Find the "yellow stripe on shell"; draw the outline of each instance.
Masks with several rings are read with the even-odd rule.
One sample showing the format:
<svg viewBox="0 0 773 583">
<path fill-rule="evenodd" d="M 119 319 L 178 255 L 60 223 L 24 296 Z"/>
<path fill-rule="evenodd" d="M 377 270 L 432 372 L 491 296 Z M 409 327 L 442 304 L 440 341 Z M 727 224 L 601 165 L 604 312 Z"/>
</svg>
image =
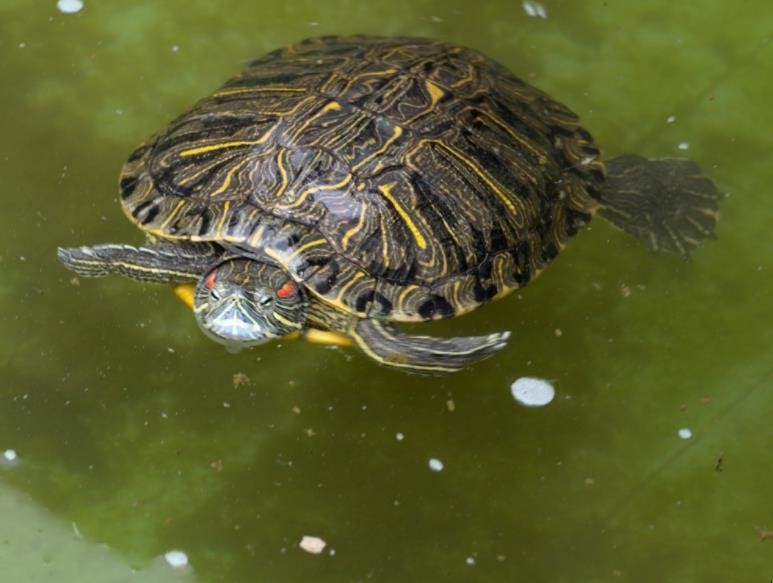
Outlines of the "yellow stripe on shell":
<svg viewBox="0 0 773 583">
<path fill-rule="evenodd" d="M 216 235 L 216 239 L 222 239 L 222 231 L 228 218 L 228 214 L 230 207 L 230 201 L 225 201 L 223 207 L 222 216 L 215 231 Z"/>
<path fill-rule="evenodd" d="M 223 182 L 219 188 L 215 191 L 209 194 L 211 196 L 215 196 L 221 194 L 226 191 L 229 187 L 231 183 L 234 174 L 240 170 L 246 163 L 250 161 L 249 158 L 245 158 L 245 159 L 238 163 L 233 166 L 227 173 Z"/>
<path fill-rule="evenodd" d="M 258 226 L 255 232 L 249 240 L 249 244 L 252 248 L 256 248 L 262 237 L 266 228 L 264 222 Z"/>
<path fill-rule="evenodd" d="M 258 145 L 266 142 L 277 126 L 274 126 L 257 140 L 241 140 L 211 144 L 206 146 L 202 146 L 181 151 L 178 155 L 180 157 L 187 157 L 219 150 L 243 146 Z"/>
<path fill-rule="evenodd" d="M 425 249 L 427 245 L 425 239 L 410 216 L 404 208 L 400 205 L 392 194 L 391 189 L 396 185 L 395 181 L 387 184 L 378 186 L 378 189 L 385 198 L 391 203 L 402 219 L 415 239 L 417 244 L 421 249 Z"/>
<path fill-rule="evenodd" d="M 367 209 L 366 205 L 361 205 L 361 209 L 359 219 L 355 226 L 347 230 L 342 238 L 341 243 L 342 249 L 346 250 L 349 241 L 351 237 L 361 230 L 362 226 L 363 226 Z"/>
<path fill-rule="evenodd" d="M 303 88 L 280 86 L 265 86 L 261 87 L 242 88 L 224 89 L 214 93 L 212 97 L 220 97 L 239 94 L 250 93 L 284 92 L 291 93 L 303 93 L 307 90 Z"/>
<path fill-rule="evenodd" d="M 452 89 L 456 89 L 467 83 L 475 79 L 476 74 L 475 73 L 475 69 L 471 65 L 467 64 L 467 70 L 465 76 L 461 78 L 450 86 Z"/>
<path fill-rule="evenodd" d="M 177 204 L 171 212 L 169 212 L 167 218 L 162 222 L 158 228 L 163 231 L 171 222 L 176 216 L 179 212 L 184 205 L 185 207 L 186 201 L 182 198 Z"/>
<path fill-rule="evenodd" d="M 498 197 L 513 215 L 518 215 L 516 206 L 490 177 L 479 167 L 472 161 L 459 152 L 438 140 L 432 139 L 425 139 L 420 141 L 420 145 L 424 143 L 434 143 L 453 156 L 465 165 L 477 175 Z"/>
<path fill-rule="evenodd" d="M 514 131 L 498 118 L 484 111 L 476 110 L 478 113 L 483 115 L 498 126 L 504 131 L 522 147 L 532 152 L 538 159 L 541 163 L 545 160 L 545 154 L 535 148 L 530 142 L 526 140 L 520 135 Z M 536 183 L 536 179 L 532 174 L 534 173 L 527 173 L 527 175 L 532 182 Z"/>
<path fill-rule="evenodd" d="M 383 264 L 385 268 L 389 268 L 390 264 L 389 251 L 388 228 L 384 220 L 383 214 L 379 222 L 380 222 L 380 231 L 382 246 L 382 252 Z"/>
<path fill-rule="evenodd" d="M 358 280 L 363 278 L 366 274 L 362 271 L 358 271 L 356 274 L 349 278 L 349 281 L 344 284 L 339 290 L 334 301 L 338 304 L 342 304 L 342 298 L 346 293 Z"/>
<path fill-rule="evenodd" d="M 397 305 L 402 309 L 406 298 L 411 292 L 419 288 L 419 286 L 414 284 L 407 284 L 403 290 L 398 296 Z"/>
<path fill-rule="evenodd" d="M 403 133 L 403 129 L 399 126 L 394 126 L 394 132 L 384 143 L 381 148 L 373 152 L 352 167 L 352 171 L 356 171 L 364 165 L 376 157 L 384 153 Z"/>
<path fill-rule="evenodd" d="M 290 142 L 294 142 L 306 128 L 317 119 L 329 111 L 340 111 L 342 108 L 341 104 L 335 101 L 331 101 L 320 109 L 317 113 L 307 119 L 293 134 L 290 139 Z"/>
<path fill-rule="evenodd" d="M 440 99 L 445 95 L 445 91 L 440 87 L 436 84 L 428 80 L 425 82 L 425 86 L 431 98 L 430 108 L 434 108 Z"/>
<path fill-rule="evenodd" d="M 337 183 L 328 185 L 321 185 L 310 188 L 302 192 L 296 200 L 290 204 L 286 205 L 276 205 L 280 208 L 285 209 L 290 209 L 295 208 L 303 204 L 310 194 L 324 191 L 335 190 L 344 187 L 352 180 L 352 175 L 347 173 L 346 177 Z"/>
<path fill-rule="evenodd" d="M 341 95 L 346 94 L 350 90 L 352 85 L 356 82 L 362 78 L 367 77 L 383 77 L 397 72 L 398 70 L 394 68 L 389 68 L 384 70 L 378 71 L 371 71 L 358 74 L 351 78 L 340 92 Z"/>
<path fill-rule="evenodd" d="M 307 250 L 307 249 L 327 243 L 326 239 L 317 239 L 304 244 L 294 250 L 290 255 L 284 256 L 281 255 L 269 248 L 265 249 L 264 252 L 270 257 L 284 266 L 288 267 L 290 262 L 294 259 L 301 253 Z"/>
<path fill-rule="evenodd" d="M 283 158 L 286 154 L 286 150 L 281 150 L 276 157 L 276 163 L 281 176 L 282 181 L 276 195 L 277 198 L 283 195 L 288 185 L 288 175 L 284 163 Z"/>
</svg>

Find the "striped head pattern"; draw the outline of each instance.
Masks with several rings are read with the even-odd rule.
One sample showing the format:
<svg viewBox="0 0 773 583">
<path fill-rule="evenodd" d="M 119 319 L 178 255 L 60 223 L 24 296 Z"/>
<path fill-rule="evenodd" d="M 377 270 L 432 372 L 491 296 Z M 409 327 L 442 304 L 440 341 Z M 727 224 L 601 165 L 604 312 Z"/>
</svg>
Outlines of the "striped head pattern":
<svg viewBox="0 0 773 583">
<path fill-rule="evenodd" d="M 198 325 L 207 336 L 233 351 L 257 345 L 300 331 L 305 325 L 308 303 L 303 289 L 283 269 L 251 259 L 235 258 L 220 263 L 203 275 L 198 282 L 195 295 L 194 312 Z"/>
</svg>

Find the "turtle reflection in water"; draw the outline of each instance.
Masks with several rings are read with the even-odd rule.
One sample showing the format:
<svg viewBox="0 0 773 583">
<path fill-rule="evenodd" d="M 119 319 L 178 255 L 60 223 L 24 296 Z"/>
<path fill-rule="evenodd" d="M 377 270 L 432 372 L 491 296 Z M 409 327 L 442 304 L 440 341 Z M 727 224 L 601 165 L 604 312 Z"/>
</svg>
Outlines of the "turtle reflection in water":
<svg viewBox="0 0 773 583">
<path fill-rule="evenodd" d="M 394 324 L 459 316 L 527 284 L 557 256 L 564 244 L 586 225 L 595 212 L 642 241 L 648 248 L 687 254 L 712 233 L 718 214 L 718 191 L 692 161 L 624 155 L 604 163 L 592 138 L 570 110 L 474 50 L 425 38 L 320 37 L 266 54 L 137 149 L 127 160 L 120 178 L 120 200 L 127 217 L 149 236 L 143 247 L 115 244 L 59 249 L 59 258 L 70 269 L 83 276 L 122 275 L 140 280 L 175 284 L 188 297 L 199 326 L 211 338 L 236 349 L 295 334 L 314 340 L 355 344 L 378 363 L 410 372 L 435 373 L 457 371 L 504 348 L 510 332 L 471 337 L 439 338 L 401 333 Z"/>
</svg>

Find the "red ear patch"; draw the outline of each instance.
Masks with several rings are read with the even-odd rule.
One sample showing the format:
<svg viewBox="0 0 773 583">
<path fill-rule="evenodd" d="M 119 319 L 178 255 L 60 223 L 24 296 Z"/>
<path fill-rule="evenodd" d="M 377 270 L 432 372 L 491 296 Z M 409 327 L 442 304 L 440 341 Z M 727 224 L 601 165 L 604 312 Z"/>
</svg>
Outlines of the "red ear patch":
<svg viewBox="0 0 773 583">
<path fill-rule="evenodd" d="M 215 274 L 213 270 L 206 278 L 204 283 L 206 288 L 212 290 L 215 284 Z"/>
<path fill-rule="evenodd" d="M 298 288 L 296 282 L 289 280 L 284 284 L 276 291 L 276 295 L 280 298 L 284 298 L 283 299 L 291 297 L 296 293 Z"/>
</svg>

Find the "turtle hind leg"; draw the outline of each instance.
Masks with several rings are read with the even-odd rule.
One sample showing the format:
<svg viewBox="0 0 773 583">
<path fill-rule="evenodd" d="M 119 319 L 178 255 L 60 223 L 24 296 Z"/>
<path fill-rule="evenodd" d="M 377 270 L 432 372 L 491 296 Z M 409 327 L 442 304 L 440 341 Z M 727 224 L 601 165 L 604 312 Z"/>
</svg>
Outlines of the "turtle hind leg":
<svg viewBox="0 0 773 583">
<path fill-rule="evenodd" d="M 413 373 L 430 375 L 455 372 L 492 355 L 505 346 L 510 333 L 506 332 L 474 337 L 439 338 L 402 334 L 386 322 L 370 319 L 363 319 L 358 321 L 350 333 L 356 344 L 369 356 L 385 366 Z"/>
<path fill-rule="evenodd" d="M 607 162 L 607 178 L 601 194 L 599 215 L 640 240 L 652 251 L 666 250 L 688 256 L 691 251 L 698 247 L 703 239 L 711 237 L 719 215 L 718 208 L 719 194 L 713 182 L 701 172 L 700 168 L 692 161 L 672 158 L 648 159 L 635 155 L 623 155 Z"/>
</svg>

